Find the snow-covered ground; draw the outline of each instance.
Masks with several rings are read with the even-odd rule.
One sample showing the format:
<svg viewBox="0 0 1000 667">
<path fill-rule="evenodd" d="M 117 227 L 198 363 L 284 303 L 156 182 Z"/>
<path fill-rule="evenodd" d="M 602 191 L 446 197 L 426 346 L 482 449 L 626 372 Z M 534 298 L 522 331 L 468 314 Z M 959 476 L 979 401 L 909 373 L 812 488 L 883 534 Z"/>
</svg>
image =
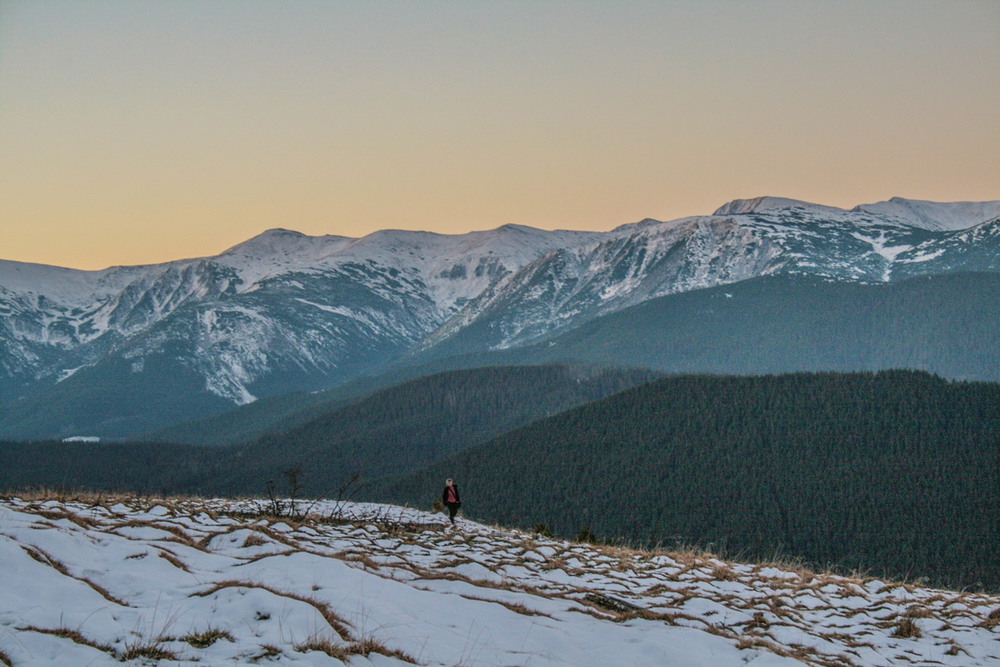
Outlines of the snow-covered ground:
<svg viewBox="0 0 1000 667">
<path fill-rule="evenodd" d="M 756 665 L 1000 665 L 1000 596 L 964 593 L 825 575 L 788 567 L 725 562 L 707 555 L 650 553 L 572 543 L 460 519 L 454 528 L 440 515 L 390 506 L 318 503 L 307 521 L 262 517 L 267 501 L 146 499 L 30 500 L 0 499 L 0 664 L 29 665 L 179 664 L 372 665 Z"/>
</svg>

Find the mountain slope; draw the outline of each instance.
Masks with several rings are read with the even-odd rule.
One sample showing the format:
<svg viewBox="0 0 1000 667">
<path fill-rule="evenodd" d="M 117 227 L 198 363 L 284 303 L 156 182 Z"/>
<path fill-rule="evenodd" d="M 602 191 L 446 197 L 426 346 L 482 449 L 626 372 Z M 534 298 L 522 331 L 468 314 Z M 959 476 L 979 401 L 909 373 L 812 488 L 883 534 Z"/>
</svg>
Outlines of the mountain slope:
<svg viewBox="0 0 1000 667">
<path fill-rule="evenodd" d="M 414 353 L 435 359 L 529 345 L 655 298 L 773 275 L 806 275 L 844 282 L 880 282 L 963 271 L 1000 272 L 1000 222 L 997 202 L 941 204 L 901 199 L 846 210 L 768 197 L 730 202 L 714 214 L 669 222 L 647 220 L 606 232 L 545 231 L 512 225 L 458 236 L 386 230 L 358 239 L 333 236 L 309 237 L 289 230 L 272 230 L 214 257 L 88 272 L 0 261 L 0 437 L 132 436 L 188 418 L 210 415 L 269 396 L 336 386 L 364 374 L 373 374 Z"/>
<path fill-rule="evenodd" d="M 528 344 L 582 324 L 595 317 L 621 310 L 657 297 L 723 285 L 766 275 L 808 275 L 845 282 L 884 282 L 911 277 L 963 271 L 1000 271 L 1000 222 L 990 218 L 960 231 L 934 232 L 904 219 L 767 198 L 750 202 L 737 201 L 720 208 L 716 215 L 640 225 L 626 233 L 591 245 L 558 251 L 538 260 L 488 290 L 424 343 L 424 347 L 439 345 L 447 349 L 469 349 L 469 332 L 474 329 L 475 345 L 498 349 Z"/>
<path fill-rule="evenodd" d="M 265 502 L 118 498 L 105 502 L 5 499 L 0 504 L 5 533 L 0 549 L 9 576 L 0 605 L 0 660 L 12 665 L 110 665 L 170 662 L 206 664 L 541 665 L 607 664 L 712 666 L 763 665 L 988 665 L 999 659 L 992 613 L 1000 598 L 823 574 L 777 566 L 726 562 L 707 555 L 638 552 L 576 544 L 463 520 L 458 531 L 443 526 L 441 517 L 399 507 L 325 503 L 314 507 L 312 516 L 294 523 L 258 513 Z"/>
<path fill-rule="evenodd" d="M 285 471 L 298 468 L 300 491 L 319 496 L 337 496 L 336 490 L 357 474 L 366 485 L 383 476 L 412 471 L 526 423 L 640 384 L 658 376 L 647 371 L 606 371 L 552 366 L 544 367 L 491 367 L 435 374 L 382 389 L 346 402 L 338 400 L 314 405 L 284 420 L 289 426 L 272 430 L 250 442 L 228 447 L 190 447 L 162 442 L 81 445 L 65 443 L 0 443 L 0 488 L 53 487 L 119 490 L 147 493 L 167 488 L 177 492 L 211 495 L 265 493 L 269 481 L 284 489 Z"/>
<path fill-rule="evenodd" d="M 809 370 L 853 371 L 898 368 L 922 369 L 956 379 L 1000 380 L 1000 275 L 993 273 L 960 273 L 911 279 L 894 283 L 845 283 L 791 275 L 768 276 L 725 286 L 662 297 L 595 319 L 538 345 L 506 350 L 505 363 L 581 363 L 599 365 L 629 364 L 668 372 L 729 373 L 759 374 Z M 476 336 L 477 327 L 470 327 L 462 336 Z M 476 340 L 467 347 L 486 344 Z"/>
<path fill-rule="evenodd" d="M 261 494 L 273 484 L 276 493 L 338 497 L 354 473 L 363 473 L 365 499 L 429 505 L 446 477 L 458 478 L 467 510 L 484 519 L 529 527 L 542 521 L 567 537 L 589 524 L 600 536 L 624 537 L 633 544 L 710 543 L 765 559 L 778 552 L 828 567 L 861 568 L 960 586 L 1000 586 L 997 544 L 1000 512 L 996 490 L 1000 484 L 1000 383 L 949 383 L 924 373 L 896 371 L 873 374 L 800 374 L 756 377 L 678 376 L 627 389 L 641 377 L 622 373 L 580 377 L 564 369 L 500 368 L 443 374 L 385 390 L 312 423 L 243 448 L 212 448 L 157 444 L 0 443 L 0 489 L 45 488 L 216 495 Z"/>
<path fill-rule="evenodd" d="M 263 480 L 281 480 L 283 471 L 300 467 L 303 493 L 331 497 L 337 488 L 357 474 L 365 484 L 388 475 L 413 471 L 497 435 L 537 419 L 597 399 L 654 378 L 650 372 L 584 372 L 563 367 L 526 367 L 522 368 L 487 368 L 452 372 L 426 377 L 376 392 L 363 400 L 339 408 L 285 432 L 268 434 L 256 443 L 227 452 L 228 465 L 201 484 L 203 493 L 241 494 L 261 492 Z"/>
<path fill-rule="evenodd" d="M 379 232 L 363 239 L 314 238 L 282 230 L 270 231 L 215 258 L 105 272 L 82 272 L 0 263 L 0 310 L 9 315 L 0 327 L 6 371 L 11 373 L 3 433 L 7 437 L 63 437 L 75 434 L 126 437 L 175 421 L 178 414 L 195 417 L 221 411 L 226 404 L 245 404 L 260 396 L 314 389 L 341 382 L 399 356 L 423 338 L 476 293 L 542 253 L 594 236 L 583 232 L 550 232 L 511 226 L 492 231 L 455 236 L 410 232 Z M 102 382 L 116 389 L 121 413 L 107 413 L 87 395 L 101 393 Z M 40 293 L 65 282 L 55 300 Z M 46 419 L 51 406 L 66 419 Z"/>
<path fill-rule="evenodd" d="M 908 225 L 939 231 L 952 231 L 970 228 L 970 221 L 983 222 L 1000 218 L 1000 201 L 980 202 L 956 202 L 947 204 L 895 197 L 887 201 L 871 204 L 860 205 L 851 210 L 866 212 L 880 217 L 899 221 Z"/>
<path fill-rule="evenodd" d="M 462 484 L 464 506 L 486 520 L 526 527 L 542 522 L 567 537 L 588 525 L 597 535 L 620 537 L 634 544 L 684 543 L 724 545 L 727 550 L 760 559 L 779 552 L 814 563 L 930 579 L 962 586 L 1000 587 L 1000 498 L 1000 385 L 993 383 L 950 383 L 922 373 L 894 371 L 875 374 L 801 374 L 755 377 L 682 376 L 662 379 L 534 423 L 372 491 L 372 498 L 417 504 L 447 476 Z"/>
</svg>

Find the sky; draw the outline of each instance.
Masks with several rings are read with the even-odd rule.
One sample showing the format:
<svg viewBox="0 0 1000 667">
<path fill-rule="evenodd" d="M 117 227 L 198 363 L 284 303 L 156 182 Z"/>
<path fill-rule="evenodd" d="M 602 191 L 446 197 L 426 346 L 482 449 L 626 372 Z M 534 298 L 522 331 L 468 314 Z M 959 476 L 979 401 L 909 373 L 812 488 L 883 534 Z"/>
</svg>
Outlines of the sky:
<svg viewBox="0 0 1000 667">
<path fill-rule="evenodd" d="M 898 196 L 939 201 L 1000 200 L 1000 1 L 974 0 L 537 1 L 270 1 L 0 0 L 0 259 L 91 269 L 213 255 L 272 227 L 356 237 L 385 228 L 461 233 L 515 223 L 550 229 L 604 230 L 649 217 L 664 220 L 710 213 L 728 200 L 772 194 L 846 208 Z"/>
</svg>

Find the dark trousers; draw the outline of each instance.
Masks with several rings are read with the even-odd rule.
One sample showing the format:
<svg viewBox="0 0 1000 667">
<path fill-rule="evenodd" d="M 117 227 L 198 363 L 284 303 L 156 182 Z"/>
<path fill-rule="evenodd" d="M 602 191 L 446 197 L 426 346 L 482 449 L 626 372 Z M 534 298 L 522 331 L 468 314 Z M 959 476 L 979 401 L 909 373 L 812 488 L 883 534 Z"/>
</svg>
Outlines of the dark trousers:
<svg viewBox="0 0 1000 667">
<path fill-rule="evenodd" d="M 453 524 L 457 512 L 461 505 L 461 503 L 455 502 L 450 503 L 446 503 L 449 513 L 449 518 Z"/>
</svg>

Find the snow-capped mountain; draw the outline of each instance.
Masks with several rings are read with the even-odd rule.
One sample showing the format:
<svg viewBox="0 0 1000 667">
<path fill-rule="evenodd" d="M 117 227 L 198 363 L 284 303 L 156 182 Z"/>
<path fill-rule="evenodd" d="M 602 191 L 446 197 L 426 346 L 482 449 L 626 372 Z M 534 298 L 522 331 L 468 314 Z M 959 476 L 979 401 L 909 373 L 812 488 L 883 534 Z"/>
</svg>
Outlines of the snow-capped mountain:
<svg viewBox="0 0 1000 667">
<path fill-rule="evenodd" d="M 898 221 L 904 224 L 936 231 L 951 231 L 967 229 L 971 220 L 981 222 L 1000 218 L 1000 201 L 982 202 L 965 202 L 943 203 L 899 198 L 895 197 L 888 201 L 857 206 L 853 211 L 869 213 L 882 218 Z"/>
<path fill-rule="evenodd" d="M 3 378 L 0 400 L 12 401 L 27 394 L 27 411 L 47 410 L 56 397 L 90 396 L 85 412 L 100 423 L 114 421 L 127 430 L 147 427 L 143 416 L 159 410 L 157 394 L 167 394 L 179 417 L 251 401 L 261 395 L 326 386 L 395 357 L 415 345 L 480 292 L 541 255 L 600 236 L 591 232 L 546 231 L 508 225 L 496 230 L 452 236 L 419 232 L 383 231 L 358 239 L 307 236 L 286 230 L 272 230 L 214 257 L 140 267 L 121 267 L 91 272 L 0 261 L 0 372 Z M 119 389 L 99 398 L 85 387 L 95 383 Z M 55 433 L 70 436 L 84 425 L 70 421 Z M 121 412 L 124 404 L 136 401 L 133 426 Z"/>
<path fill-rule="evenodd" d="M 968 270 L 1000 271 L 1000 219 L 982 219 L 1000 211 L 1000 202 L 949 205 L 893 200 L 883 216 L 880 204 L 848 210 L 779 198 L 730 201 L 710 216 L 691 217 L 671 222 L 642 221 L 593 244 L 562 249 L 540 259 L 490 289 L 441 329 L 430 342 L 435 344 L 457 335 L 470 339 L 474 326 L 476 345 L 503 348 L 530 343 L 548 335 L 575 327 L 583 322 L 664 295 L 717 286 L 759 276 L 786 273 L 814 275 L 834 280 L 883 282 L 911 276 Z M 930 231 L 931 215 L 953 227 L 958 231 Z M 920 214 L 904 216 L 911 208 Z"/>
<path fill-rule="evenodd" d="M 1000 202 L 944 204 L 898 199 L 848 210 L 779 198 L 731 201 L 711 215 L 666 222 L 646 220 L 607 232 L 547 231 L 514 225 L 461 235 L 384 230 L 359 239 L 332 236 L 311 237 L 289 230 L 271 230 L 213 257 L 89 272 L 0 260 L 0 415 L 8 422 L 34 426 L 0 429 L 0 437 L 77 436 L 83 428 L 120 436 L 281 392 L 316 389 L 338 383 L 422 349 L 475 351 L 530 343 L 653 298 L 778 273 L 800 273 L 838 280 L 875 282 L 961 270 L 1000 271 Z M 61 416 L 52 408 L 68 402 L 77 406 Z"/>
</svg>

